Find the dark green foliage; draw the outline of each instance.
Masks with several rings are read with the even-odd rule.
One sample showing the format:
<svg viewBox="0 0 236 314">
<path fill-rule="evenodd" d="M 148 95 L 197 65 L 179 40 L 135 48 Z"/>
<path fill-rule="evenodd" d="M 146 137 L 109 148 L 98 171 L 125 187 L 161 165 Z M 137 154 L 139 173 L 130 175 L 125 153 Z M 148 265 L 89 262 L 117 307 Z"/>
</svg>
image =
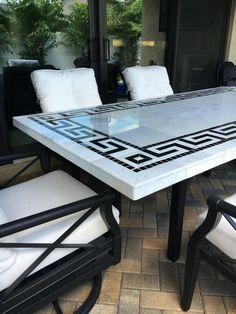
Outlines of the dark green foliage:
<svg viewBox="0 0 236 314">
<path fill-rule="evenodd" d="M 67 17 L 67 26 L 64 30 L 65 36 L 65 45 L 68 47 L 72 48 L 74 50 L 80 50 L 84 56 L 88 54 L 89 27 L 88 8 L 88 7 L 85 3 L 78 3 L 78 2 L 71 6 L 71 12 Z"/>
<path fill-rule="evenodd" d="M 121 63 L 128 65 L 132 65 L 136 63 L 136 59 L 138 50 L 138 42 L 141 35 L 142 21 L 141 23 L 142 15 L 142 0 L 131 0 L 123 2 L 112 0 L 108 0 L 107 13 L 107 17 L 108 35 L 114 35 L 118 38 L 123 40 L 125 44 L 125 48 L 120 48 L 116 55 L 119 59 Z M 87 51 L 89 36 L 89 30 L 88 7 L 86 4 L 80 3 L 76 3 L 70 7 L 71 11 L 67 18 L 68 26 L 64 29 L 65 35 L 66 46 L 76 49 L 80 49 L 83 55 L 87 55 Z"/>
<path fill-rule="evenodd" d="M 31 58 L 39 60 L 41 64 L 44 64 L 48 51 L 57 46 L 60 43 L 55 32 L 62 31 L 66 23 L 63 12 L 63 0 L 11 0 L 9 4 L 14 13 L 16 26 L 15 27 L 18 31 L 22 48 L 20 52 L 21 56 L 25 58 Z"/>
<path fill-rule="evenodd" d="M 121 47 L 117 57 L 120 59 L 121 63 L 123 63 L 127 66 L 136 64 L 136 60 L 138 48 L 138 40 L 140 39 L 142 26 L 142 0 L 132 0 L 121 2 L 112 0 L 108 0 L 108 10 L 107 14 L 108 18 L 107 22 L 108 24 L 108 32 L 110 35 L 114 35 L 118 38 L 123 40 L 125 45 L 122 49 Z"/>
<path fill-rule="evenodd" d="M 8 52 L 10 51 L 10 47 L 12 43 L 12 35 L 10 30 L 11 16 L 8 6 L 4 5 L 3 5 L 1 6 L 0 7 L 0 53 L 4 52 Z"/>
</svg>

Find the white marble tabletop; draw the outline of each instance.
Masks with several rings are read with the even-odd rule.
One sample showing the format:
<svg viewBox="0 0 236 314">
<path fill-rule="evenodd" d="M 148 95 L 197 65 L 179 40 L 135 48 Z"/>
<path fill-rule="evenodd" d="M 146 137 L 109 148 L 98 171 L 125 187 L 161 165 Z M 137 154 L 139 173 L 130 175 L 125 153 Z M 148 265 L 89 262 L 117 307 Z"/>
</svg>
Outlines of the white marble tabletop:
<svg viewBox="0 0 236 314">
<path fill-rule="evenodd" d="M 86 110 L 79 110 L 14 117 L 14 125 L 35 139 L 114 188 L 131 199 L 135 200 L 167 187 L 236 158 L 236 88 L 228 88 L 222 87 L 213 89 L 178 94 L 164 98 L 119 103 L 91 108 Z"/>
</svg>

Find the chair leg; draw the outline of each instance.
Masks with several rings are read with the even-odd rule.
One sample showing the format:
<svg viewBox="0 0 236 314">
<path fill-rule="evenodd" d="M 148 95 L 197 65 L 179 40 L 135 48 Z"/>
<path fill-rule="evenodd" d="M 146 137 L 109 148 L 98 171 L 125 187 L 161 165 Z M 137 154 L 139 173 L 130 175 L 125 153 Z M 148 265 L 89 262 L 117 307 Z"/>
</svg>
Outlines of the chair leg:
<svg viewBox="0 0 236 314">
<path fill-rule="evenodd" d="M 191 240 L 188 246 L 187 259 L 186 257 L 185 273 L 184 282 L 183 293 L 181 301 L 181 306 L 184 311 L 186 311 L 190 308 L 194 291 L 197 279 L 197 277 L 199 270 L 201 258 L 200 257 L 200 249 L 192 245 Z"/>
<path fill-rule="evenodd" d="M 83 304 L 76 310 L 75 310 L 73 314 L 86 314 L 90 313 L 91 310 L 95 304 L 100 293 L 102 280 L 102 276 L 101 273 L 100 273 L 93 278 L 93 287 L 89 295 Z"/>
<path fill-rule="evenodd" d="M 77 309 L 72 313 L 74 314 L 86 314 L 90 313 L 91 310 L 95 304 L 100 293 L 102 280 L 102 276 L 100 272 L 99 274 L 94 277 L 93 278 L 93 286 L 91 291 L 89 295 L 82 305 Z M 52 302 L 55 312 L 58 314 L 63 314 L 62 310 L 57 299 Z"/>
</svg>

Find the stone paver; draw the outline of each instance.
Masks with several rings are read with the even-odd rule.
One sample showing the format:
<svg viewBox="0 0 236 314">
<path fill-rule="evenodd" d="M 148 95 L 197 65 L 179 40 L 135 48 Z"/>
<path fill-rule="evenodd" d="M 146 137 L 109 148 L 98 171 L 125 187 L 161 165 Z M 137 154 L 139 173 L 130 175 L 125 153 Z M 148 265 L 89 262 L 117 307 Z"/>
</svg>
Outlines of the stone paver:
<svg viewBox="0 0 236 314">
<path fill-rule="evenodd" d="M 101 293 L 99 299 L 90 314 L 140 314 L 177 314 L 186 313 L 181 310 L 180 301 L 180 293 L 183 287 L 184 268 L 188 241 L 197 221 L 197 214 L 202 212 L 206 207 L 206 197 L 214 192 L 225 196 L 236 192 L 236 165 L 233 163 L 214 169 L 209 177 L 202 175 L 193 178 L 187 195 L 184 222 L 184 228 L 181 255 L 179 260 L 175 263 L 170 262 L 166 257 L 166 252 L 168 240 L 170 194 L 171 188 L 165 189 L 141 200 L 133 202 L 123 196 L 122 203 L 122 214 L 120 223 L 122 231 L 122 259 L 120 264 L 111 267 L 104 273 Z M 189 314 L 214 314 L 236 314 L 236 286 L 234 286 L 205 262 L 201 267 Z M 64 310 L 68 314 L 77 305 L 85 299 L 91 288 L 91 283 L 89 282 L 64 295 L 60 301 Z M 54 310 L 50 304 L 36 314 L 52 314 Z"/>
</svg>

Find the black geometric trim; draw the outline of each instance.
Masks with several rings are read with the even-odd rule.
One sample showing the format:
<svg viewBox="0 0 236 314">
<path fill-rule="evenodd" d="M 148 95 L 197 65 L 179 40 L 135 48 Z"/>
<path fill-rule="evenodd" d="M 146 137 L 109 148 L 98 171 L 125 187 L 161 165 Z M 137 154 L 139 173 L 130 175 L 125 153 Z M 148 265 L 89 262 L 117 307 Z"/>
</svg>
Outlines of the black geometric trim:
<svg viewBox="0 0 236 314">
<path fill-rule="evenodd" d="M 144 146 L 139 146 L 125 141 L 109 135 L 104 132 L 99 131 L 77 122 L 75 118 L 81 116 L 85 111 L 79 111 L 77 115 L 77 111 L 73 111 L 73 115 L 68 113 L 50 114 L 39 114 L 29 118 L 51 130 L 108 159 L 134 172 L 139 172 L 170 161 L 177 159 L 231 140 L 236 139 L 236 120 L 228 123 L 211 128 L 205 129 L 167 140 Z M 126 103 L 122 103 L 113 105 L 103 109 L 99 107 L 86 111 L 91 113 L 96 109 L 96 114 L 111 108 L 115 110 L 122 110 L 126 109 Z M 210 90 L 198 92 L 190 92 L 192 98 L 194 93 L 194 97 L 198 97 L 203 95 L 208 95 L 214 92 L 214 89 Z M 180 94 L 172 96 L 172 100 L 178 97 L 178 101 L 182 96 Z M 135 106 L 142 103 L 135 102 Z M 226 92 L 230 89 L 227 89 L 220 92 Z M 186 94 L 184 94 L 184 99 L 186 99 Z"/>
</svg>

